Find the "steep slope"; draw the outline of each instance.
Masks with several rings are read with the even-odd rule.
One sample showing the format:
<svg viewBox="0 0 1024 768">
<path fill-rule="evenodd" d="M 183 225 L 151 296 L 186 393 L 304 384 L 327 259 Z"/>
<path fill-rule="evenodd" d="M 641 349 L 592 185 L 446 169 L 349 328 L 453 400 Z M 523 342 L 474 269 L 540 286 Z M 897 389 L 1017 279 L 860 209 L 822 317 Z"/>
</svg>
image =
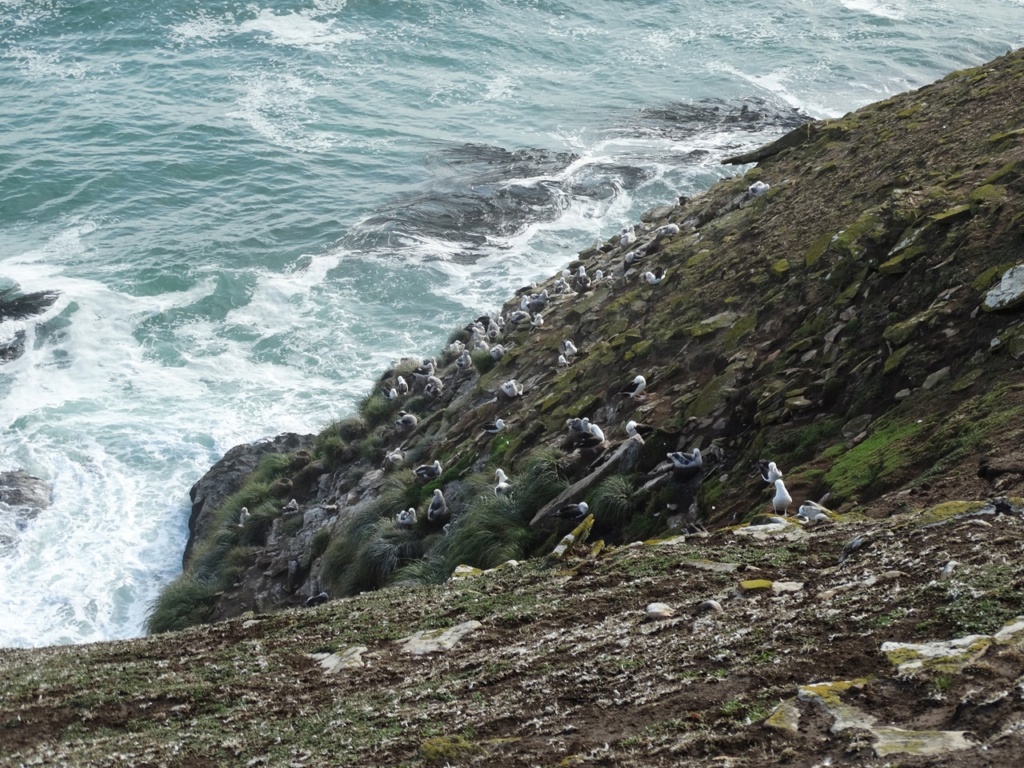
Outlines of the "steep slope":
<svg viewBox="0 0 1024 768">
<path fill-rule="evenodd" d="M 1018 565 L 1024 545 L 1024 376 L 1024 53 L 1018 52 L 836 120 L 809 124 L 746 158 L 759 165 L 697 197 L 650 212 L 631 245 L 618 237 L 577 255 L 566 276 L 523 290 L 501 313 L 506 318 L 546 288 L 548 302 L 488 340 L 506 350 L 497 361 L 483 348 L 460 354 L 482 332 L 462 328 L 437 360 L 436 382 L 412 376 L 420 358 L 388 370 L 354 416 L 313 437 L 294 436 L 232 453 L 193 488 L 193 527 L 184 574 L 165 592 L 152 617 L 155 632 L 237 615 L 242 618 L 130 643 L 0 654 L 5 762 L 112 764 L 122 752 L 134 764 L 672 764 L 864 764 L 1011 765 L 1024 756 L 1020 725 L 1024 598 Z M 796 506 L 830 492 L 824 521 L 812 524 L 773 515 L 772 488 L 760 478 L 758 461 L 776 461 Z M 468 632 L 450 651 L 415 655 L 394 640 L 457 626 Z M 700 471 L 673 470 L 667 452 L 702 450 Z M 585 418 L 603 428 L 603 441 L 570 433 L 566 421 Z M 629 419 L 656 428 L 642 442 L 624 434 Z M 434 521 L 425 514 L 439 490 L 449 508 Z M 411 467 L 438 461 L 439 476 L 417 479 Z M 412 393 L 385 398 L 401 376 L 414 384 Z M 328 674 L 322 665 L 361 656 L 360 663 Z M 621 391 L 640 374 L 647 386 L 636 398 Z M 511 494 L 495 493 L 498 468 L 508 473 Z M 564 504 L 590 504 L 576 517 L 559 516 Z M 574 538 L 559 556 L 547 556 L 570 530 Z M 309 600 L 324 606 L 267 614 Z M 400 409 L 416 416 L 416 425 L 397 424 Z M 578 349 L 560 364 L 566 339 Z"/>
</svg>

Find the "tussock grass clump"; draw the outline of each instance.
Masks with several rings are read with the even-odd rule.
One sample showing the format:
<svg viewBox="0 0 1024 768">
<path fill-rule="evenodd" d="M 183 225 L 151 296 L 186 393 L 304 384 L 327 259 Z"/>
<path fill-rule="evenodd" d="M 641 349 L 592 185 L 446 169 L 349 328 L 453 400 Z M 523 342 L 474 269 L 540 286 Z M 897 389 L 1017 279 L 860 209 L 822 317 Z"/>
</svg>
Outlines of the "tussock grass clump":
<svg viewBox="0 0 1024 768">
<path fill-rule="evenodd" d="M 372 429 L 392 419 L 397 414 L 400 404 L 399 400 L 390 400 L 379 393 L 371 393 L 362 400 L 358 408 L 360 416 L 368 429 Z"/>
<path fill-rule="evenodd" d="M 160 595 L 151 606 L 147 621 L 147 631 L 151 634 L 180 630 L 207 621 L 211 615 L 218 589 L 188 574 L 182 574 L 164 588 Z"/>
<path fill-rule="evenodd" d="M 475 368 L 480 375 L 484 375 L 490 371 L 495 367 L 497 361 L 492 358 L 490 352 L 479 348 L 471 353 L 471 358 Z"/>
<path fill-rule="evenodd" d="M 642 490 L 637 488 L 632 478 L 626 475 L 614 475 L 606 479 L 591 492 L 589 500 L 590 510 L 595 519 L 595 524 L 605 529 L 621 530 L 637 513 L 643 509 L 646 496 Z"/>
<path fill-rule="evenodd" d="M 359 457 L 364 461 L 371 464 L 378 465 L 384 454 L 385 441 L 382 435 L 374 434 L 362 440 L 358 445 L 358 449 Z"/>
<path fill-rule="evenodd" d="M 337 434 L 332 433 L 325 436 L 322 434 L 318 437 L 314 447 L 314 452 L 316 456 L 323 459 L 327 468 L 332 470 L 338 468 L 344 461 L 344 455 L 348 446 L 344 439 Z"/>
</svg>

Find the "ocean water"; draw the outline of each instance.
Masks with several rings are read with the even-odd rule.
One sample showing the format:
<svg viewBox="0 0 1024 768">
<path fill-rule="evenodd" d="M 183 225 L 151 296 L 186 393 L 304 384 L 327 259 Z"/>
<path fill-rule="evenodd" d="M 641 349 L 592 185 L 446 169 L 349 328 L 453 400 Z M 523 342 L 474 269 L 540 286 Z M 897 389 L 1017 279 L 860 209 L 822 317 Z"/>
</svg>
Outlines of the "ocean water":
<svg viewBox="0 0 1024 768">
<path fill-rule="evenodd" d="M 808 117 L 834 116 L 1017 48 L 1024 42 L 1023 0 L 592 0 L 586 4 L 538 0 L 315 0 L 187 3 L 170 0 L 0 0 L 0 288 L 60 291 L 57 302 L 38 318 L 0 323 L 0 342 L 24 333 L 26 354 L 0 367 L 0 470 L 22 468 L 52 484 L 53 506 L 25 525 L 0 506 L 0 611 L 0 647 L 76 643 L 140 635 L 149 603 L 178 570 L 187 532 L 188 488 L 230 446 L 287 430 L 313 432 L 347 414 L 390 360 L 437 351 L 453 328 L 506 300 L 515 288 L 557 271 L 579 250 L 633 222 L 647 208 L 699 191 L 736 170 L 719 166 L 719 159 L 771 140 Z"/>
</svg>

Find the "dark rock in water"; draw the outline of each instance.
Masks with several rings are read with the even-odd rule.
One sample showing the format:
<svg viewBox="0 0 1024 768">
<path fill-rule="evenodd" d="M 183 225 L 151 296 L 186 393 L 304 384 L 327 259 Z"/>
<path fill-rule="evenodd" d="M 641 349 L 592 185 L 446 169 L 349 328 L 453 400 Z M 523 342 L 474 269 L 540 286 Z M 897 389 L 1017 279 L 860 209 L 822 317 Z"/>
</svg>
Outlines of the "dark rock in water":
<svg viewBox="0 0 1024 768">
<path fill-rule="evenodd" d="M 212 514 L 232 494 L 239 490 L 245 480 L 257 466 L 264 455 L 271 453 L 288 453 L 311 448 L 315 439 L 315 435 L 301 435 L 293 433 L 285 433 L 270 440 L 236 446 L 230 449 L 190 490 L 192 506 L 189 522 L 189 536 L 183 557 L 183 565 L 188 562 L 194 542 L 203 538 L 212 519 Z"/>
<path fill-rule="evenodd" d="M 58 297 L 59 293 L 55 291 L 44 291 L 21 295 L 17 295 L 17 288 L 11 285 L 0 289 L 0 322 L 8 320 L 22 320 L 40 314 L 50 307 Z M 17 330 L 14 334 L 13 338 L 0 342 L 0 363 L 8 362 L 19 358 L 25 351 L 25 334 L 23 330 Z"/>
<path fill-rule="evenodd" d="M 13 541 L 15 532 L 24 529 L 28 522 L 50 505 L 51 490 L 48 483 L 41 479 L 19 470 L 7 472 L 0 472 L 0 546 L 8 545 Z"/>
</svg>

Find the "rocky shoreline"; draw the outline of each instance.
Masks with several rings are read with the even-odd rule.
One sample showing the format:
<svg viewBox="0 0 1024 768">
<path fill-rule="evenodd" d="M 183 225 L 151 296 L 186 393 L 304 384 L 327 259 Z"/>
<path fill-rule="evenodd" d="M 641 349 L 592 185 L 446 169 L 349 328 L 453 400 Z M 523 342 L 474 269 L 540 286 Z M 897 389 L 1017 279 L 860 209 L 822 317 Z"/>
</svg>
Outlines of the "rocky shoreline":
<svg viewBox="0 0 1024 768">
<path fill-rule="evenodd" d="M 421 357 L 386 371 L 355 414 L 313 436 L 288 435 L 230 451 L 194 488 L 186 568 L 154 608 L 150 638 L 83 647 L 0 652 L 4 738 L 0 764 L 191 765 L 817 765 L 1004 766 L 1024 761 L 1024 590 L 1019 565 L 1024 546 L 1024 167 L 1024 54 L 1020 51 L 834 120 L 809 124 L 748 158 L 759 165 L 694 197 L 651 211 L 633 231 L 575 255 L 565 273 L 523 290 L 501 309 L 505 327 L 491 336 L 492 317 L 458 330 L 429 367 Z M 652 428 L 637 438 L 628 423 Z"/>
</svg>

